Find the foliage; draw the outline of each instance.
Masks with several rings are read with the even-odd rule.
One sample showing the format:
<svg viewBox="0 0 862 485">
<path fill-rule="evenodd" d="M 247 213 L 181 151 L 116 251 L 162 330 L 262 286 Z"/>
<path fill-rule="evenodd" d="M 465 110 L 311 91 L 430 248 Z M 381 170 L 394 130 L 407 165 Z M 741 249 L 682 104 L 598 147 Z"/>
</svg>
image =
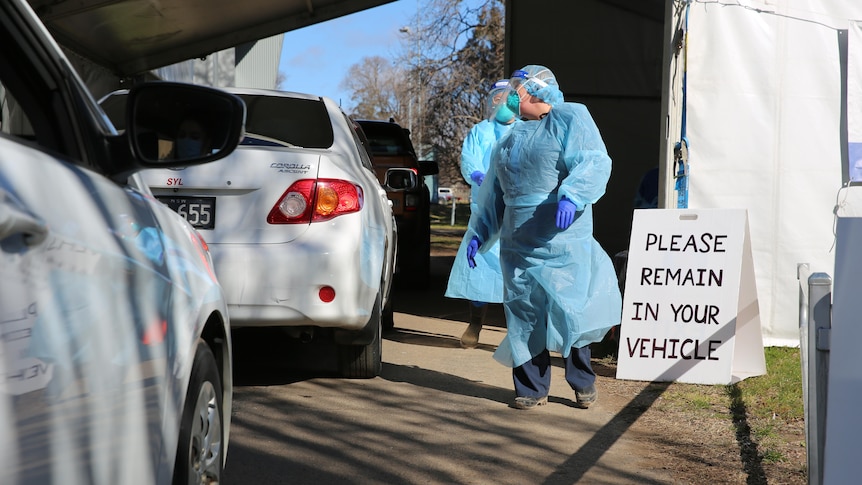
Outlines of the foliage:
<svg viewBox="0 0 862 485">
<path fill-rule="evenodd" d="M 425 52 L 415 73 L 420 79 L 419 86 L 431 95 L 425 96 L 418 92 L 422 107 L 418 135 L 424 148 L 432 150 L 439 165 L 441 183 L 449 183 L 461 179 L 459 167 L 462 142 L 470 128 L 485 117 L 485 98 L 492 84 L 503 77 L 504 31 L 504 6 L 500 0 L 488 2 L 476 9 L 465 8 L 463 2 L 452 0 L 431 0 L 429 7 L 432 14 L 424 16 L 425 24 L 421 29 L 430 44 L 440 46 Z"/>
<path fill-rule="evenodd" d="M 462 0 L 420 0 L 420 5 L 410 27 L 403 28 L 404 38 L 403 52 L 391 61 L 380 58 L 365 58 L 359 64 L 352 66 L 341 85 L 351 93 L 351 115 L 358 118 L 377 119 L 393 118 L 401 125 L 409 128 L 414 145 L 422 158 L 435 160 L 439 162 L 441 183 L 448 184 L 461 180 L 459 167 L 461 146 L 470 128 L 485 117 L 485 97 L 494 82 L 504 77 L 504 5 L 502 0 L 491 0 L 479 3 Z"/>
</svg>

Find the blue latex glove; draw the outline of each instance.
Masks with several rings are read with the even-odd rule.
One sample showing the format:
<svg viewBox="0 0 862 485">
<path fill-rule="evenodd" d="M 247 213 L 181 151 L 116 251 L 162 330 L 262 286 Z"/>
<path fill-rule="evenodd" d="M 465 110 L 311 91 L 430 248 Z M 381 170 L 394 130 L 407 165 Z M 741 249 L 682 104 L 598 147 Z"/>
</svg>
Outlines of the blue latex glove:
<svg viewBox="0 0 862 485">
<path fill-rule="evenodd" d="M 556 214 L 556 226 L 560 229 L 566 229 L 574 222 L 575 214 L 577 210 L 577 206 L 564 196 L 558 203 L 558 206 Z"/>
<path fill-rule="evenodd" d="M 472 172 L 470 176 L 474 183 L 475 182 L 480 187 L 484 179 L 485 174 L 482 172 L 477 170 L 473 172 Z"/>
<path fill-rule="evenodd" d="M 474 235 L 468 245 L 466 250 L 467 254 L 468 264 L 471 269 L 476 267 L 476 263 L 474 259 L 478 252 L 478 250 L 482 243 L 477 236 Z"/>
</svg>

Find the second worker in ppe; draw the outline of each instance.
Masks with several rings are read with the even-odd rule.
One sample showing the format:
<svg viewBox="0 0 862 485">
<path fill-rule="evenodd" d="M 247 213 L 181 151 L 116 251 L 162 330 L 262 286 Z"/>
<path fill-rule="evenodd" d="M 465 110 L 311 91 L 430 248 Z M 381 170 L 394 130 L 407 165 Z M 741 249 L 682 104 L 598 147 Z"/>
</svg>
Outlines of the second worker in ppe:
<svg viewBox="0 0 862 485">
<path fill-rule="evenodd" d="M 469 323 L 461 337 L 461 345 L 465 348 L 475 348 L 479 342 L 479 335 L 485 320 L 489 303 L 503 303 L 503 284 L 499 259 L 499 245 L 490 246 L 480 257 L 484 263 L 473 270 L 466 265 L 466 248 L 472 238 L 472 233 L 466 231 L 450 273 L 445 296 L 470 300 L 469 307 Z M 463 177 L 469 183 L 471 190 L 470 208 L 472 213 L 477 210 L 478 191 L 488 172 L 490 163 L 490 151 L 494 143 L 510 130 L 516 120 L 515 114 L 499 104 L 504 103 L 507 92 L 508 80 L 499 80 L 491 87 L 486 102 L 486 118 L 472 127 L 462 145 L 460 170 Z"/>
</svg>

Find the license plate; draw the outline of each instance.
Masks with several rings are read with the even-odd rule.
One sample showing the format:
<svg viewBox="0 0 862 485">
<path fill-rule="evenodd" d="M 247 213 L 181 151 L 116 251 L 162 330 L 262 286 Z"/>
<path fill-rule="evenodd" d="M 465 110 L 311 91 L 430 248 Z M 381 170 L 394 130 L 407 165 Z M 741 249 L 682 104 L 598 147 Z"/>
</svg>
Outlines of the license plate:
<svg viewBox="0 0 862 485">
<path fill-rule="evenodd" d="M 186 197 L 163 196 L 157 198 L 163 203 L 186 219 L 191 225 L 197 229 L 213 229 L 215 220 L 216 197 L 198 197 L 200 198 Z"/>
</svg>

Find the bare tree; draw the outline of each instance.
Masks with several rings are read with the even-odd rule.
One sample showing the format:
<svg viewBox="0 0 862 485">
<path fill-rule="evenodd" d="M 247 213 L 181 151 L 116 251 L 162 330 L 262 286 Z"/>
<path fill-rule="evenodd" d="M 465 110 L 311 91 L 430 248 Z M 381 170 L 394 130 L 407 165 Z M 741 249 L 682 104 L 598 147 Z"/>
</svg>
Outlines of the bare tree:
<svg viewBox="0 0 862 485">
<path fill-rule="evenodd" d="M 353 105 L 350 110 L 352 117 L 366 119 L 386 119 L 393 118 L 401 122 L 403 115 L 402 101 L 405 97 L 401 90 L 400 79 L 404 76 L 403 72 L 395 68 L 389 60 L 379 56 L 364 57 L 360 62 L 350 67 L 346 77 L 342 80 L 340 87 L 350 92 Z"/>
<path fill-rule="evenodd" d="M 426 0 L 417 17 L 418 31 L 421 41 L 421 55 L 411 67 L 411 74 L 420 81 L 412 84 L 414 98 L 420 100 L 418 112 L 413 114 L 419 119 L 413 138 L 421 145 L 420 151 L 433 153 L 439 165 L 441 183 L 451 184 L 462 179 L 459 166 L 461 146 L 470 128 L 485 117 L 485 98 L 492 84 L 503 77 L 504 29 L 504 6 L 502 0 L 490 0 L 478 7 L 470 8 L 462 0 Z"/>
<path fill-rule="evenodd" d="M 415 147 L 423 159 L 437 159 L 440 169 L 440 182 L 447 185 L 462 181 L 459 168 L 461 145 L 470 128 L 485 117 L 485 98 L 492 84 L 505 76 L 503 70 L 504 34 L 504 0 L 488 0 L 478 6 L 461 0 L 420 0 L 417 14 L 405 28 L 401 54 L 391 62 L 381 58 L 367 58 L 351 68 L 341 86 L 350 91 L 354 107 L 352 112 L 355 117 L 378 119 L 394 118 L 403 126 L 410 128 Z"/>
</svg>

